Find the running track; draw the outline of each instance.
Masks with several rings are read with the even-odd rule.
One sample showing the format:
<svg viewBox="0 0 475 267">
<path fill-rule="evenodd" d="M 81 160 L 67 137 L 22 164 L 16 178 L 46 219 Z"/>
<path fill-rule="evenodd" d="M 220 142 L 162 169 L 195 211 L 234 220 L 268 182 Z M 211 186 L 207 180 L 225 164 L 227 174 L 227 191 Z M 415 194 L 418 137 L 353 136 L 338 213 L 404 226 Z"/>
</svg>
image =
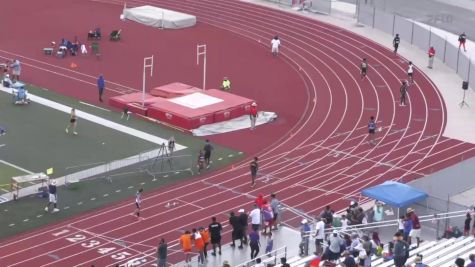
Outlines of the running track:
<svg viewBox="0 0 475 267">
<path fill-rule="evenodd" d="M 277 192 L 278 196 L 286 205 L 303 210 L 310 214 L 318 213 L 328 203 L 339 209 L 347 205 L 348 198 L 358 198 L 361 189 L 390 179 L 408 181 L 434 172 L 475 154 L 474 146 L 442 137 L 446 115 L 444 103 L 434 84 L 420 70 L 416 69 L 416 82 L 409 90 L 409 106 L 402 108 L 397 104 L 399 83 L 405 76 L 406 60 L 395 56 L 388 50 L 362 37 L 341 29 L 305 18 L 237 1 L 220 0 L 180 1 L 129 1 L 128 5 L 154 4 L 194 14 L 203 22 L 254 40 L 268 40 L 277 32 L 284 45 L 281 56 L 299 69 L 308 89 L 307 109 L 299 122 L 280 143 L 259 153 L 261 160 L 261 174 L 271 178 L 264 192 Z M 159 236 L 167 239 L 172 249 L 178 249 L 176 240 L 181 230 L 208 224 L 210 216 L 217 215 L 220 221 L 227 221 L 224 213 L 243 207 L 249 210 L 251 199 L 262 190 L 262 182 L 252 191 L 248 184 L 248 163 L 244 162 L 235 167 L 187 184 L 179 184 L 145 195 L 144 221 L 136 221 L 130 216 L 131 208 L 128 201 L 37 231 L 8 240 L 0 244 L 0 266 L 88 266 L 93 263 L 97 266 L 110 266 L 116 263 L 122 263 L 135 259 L 136 266 L 150 266 L 154 259 L 153 255 Z M 365 143 L 367 119 L 372 115 L 376 116 L 382 131 L 378 133 L 377 146 L 370 146 Z M 359 76 L 359 61 L 365 56 L 370 63 L 369 78 L 362 81 Z M 172 263 L 182 261 L 180 253 L 172 251 L 170 257 Z M 180 203 L 171 209 L 163 207 L 171 199 Z M 285 223 L 295 225 L 299 218 L 289 215 Z M 122 5 L 119 1 L 103 0 L 108 3 Z"/>
</svg>

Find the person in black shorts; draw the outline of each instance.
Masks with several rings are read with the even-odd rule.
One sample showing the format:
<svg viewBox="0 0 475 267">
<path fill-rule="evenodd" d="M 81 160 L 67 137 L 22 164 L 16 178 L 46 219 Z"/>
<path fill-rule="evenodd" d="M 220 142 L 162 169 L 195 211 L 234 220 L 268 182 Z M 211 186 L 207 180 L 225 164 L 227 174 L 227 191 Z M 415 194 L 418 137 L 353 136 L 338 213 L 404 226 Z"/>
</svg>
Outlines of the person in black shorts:
<svg viewBox="0 0 475 267">
<path fill-rule="evenodd" d="M 399 34 L 396 34 L 396 35 L 393 40 L 394 54 L 397 54 L 398 46 L 399 48 L 400 39 Z"/>
<path fill-rule="evenodd" d="M 251 178 L 251 187 L 254 187 L 256 183 L 255 184 L 256 175 L 257 177 L 258 167 L 258 158 L 256 157 L 255 156 L 253 160 L 250 164 Z"/>
<path fill-rule="evenodd" d="M 72 108 L 70 114 L 70 123 L 68 127 L 65 130 L 66 133 L 69 133 L 70 128 L 71 129 L 73 130 L 73 134 L 76 135 L 78 134 L 76 130 L 77 124 L 77 118 L 76 113 L 74 108 Z"/>
<path fill-rule="evenodd" d="M 216 247 L 219 247 L 219 255 L 221 255 L 221 236 L 222 226 L 218 221 L 217 223 L 216 217 L 212 217 L 212 222 L 208 227 L 208 228 L 210 235 L 211 243 L 213 248 L 213 252 L 211 254 L 214 256 L 216 256 Z"/>
<path fill-rule="evenodd" d="M 361 67 L 361 78 L 364 79 L 366 77 L 367 73 L 368 66 L 367 59 L 365 58 L 363 58 L 363 62 L 362 60 L 360 67 Z"/>
<path fill-rule="evenodd" d="M 142 201 L 142 195 L 143 189 L 141 188 L 137 191 L 136 195 L 135 204 L 136 208 L 134 212 L 134 214 L 138 217 L 136 218 L 140 218 L 141 205 Z"/>
<path fill-rule="evenodd" d="M 375 141 L 374 140 L 375 138 L 376 124 L 374 116 L 371 116 L 368 125 L 368 139 L 370 144 L 375 145 Z"/>
<path fill-rule="evenodd" d="M 211 163 L 210 159 L 212 150 L 214 150 L 213 146 L 210 143 L 208 139 L 207 138 L 203 151 L 204 149 L 204 154 L 206 166 L 207 170 L 210 166 L 210 162 Z"/>
</svg>

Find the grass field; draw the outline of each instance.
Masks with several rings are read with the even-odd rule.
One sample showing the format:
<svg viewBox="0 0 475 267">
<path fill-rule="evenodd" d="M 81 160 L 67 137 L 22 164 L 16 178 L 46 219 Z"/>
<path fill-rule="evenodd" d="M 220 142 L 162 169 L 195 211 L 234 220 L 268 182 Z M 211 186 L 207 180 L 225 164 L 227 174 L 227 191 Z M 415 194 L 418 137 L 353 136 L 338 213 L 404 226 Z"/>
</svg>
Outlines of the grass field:
<svg viewBox="0 0 475 267">
<path fill-rule="evenodd" d="M 0 159 L 32 172 L 43 172 L 50 167 L 54 168 L 53 178 L 60 177 L 68 173 L 78 171 L 108 161 L 125 158 L 142 152 L 157 148 L 156 144 L 147 141 L 92 122 L 79 119 L 78 124 L 79 136 L 67 135 L 64 130 L 69 120 L 69 114 L 35 103 L 23 106 L 13 105 L 9 94 L 0 91 L 0 125 L 7 128 L 7 134 L 0 137 L 0 155 Z M 107 182 L 102 174 L 80 182 L 71 188 L 59 187 L 58 193 L 60 213 L 48 214 L 43 210 L 47 200 L 36 195 L 21 198 L 17 200 L 0 204 L 0 226 L 0 238 L 7 237 L 61 220 L 65 218 L 108 205 L 120 200 L 133 197 L 137 188 L 142 187 L 146 193 L 172 183 L 197 177 L 189 172 L 170 173 L 159 175 L 154 179 L 140 170 L 143 164 L 136 164 L 106 174 L 113 179 Z M 129 121 L 121 120 L 118 112 L 83 104 L 79 101 L 53 92 L 32 86 L 28 86 L 29 92 L 42 97 L 135 129 L 166 139 L 173 135 L 177 143 L 188 147 L 175 155 L 187 155 L 194 162 L 198 152 L 204 146 L 204 140 L 176 130 L 133 117 Z M 214 144 L 213 158 L 217 159 L 208 172 L 214 171 L 242 158 L 244 154 Z M 11 176 L 24 174 L 20 170 L 4 164 L 0 164 L 0 184 L 9 184 Z M 175 162 L 175 168 L 186 163 Z"/>
<path fill-rule="evenodd" d="M 10 192 L 10 185 L 11 177 L 23 175 L 27 174 L 27 173 L 17 168 L 12 166 L 1 160 L 0 161 L 0 193 Z"/>
</svg>

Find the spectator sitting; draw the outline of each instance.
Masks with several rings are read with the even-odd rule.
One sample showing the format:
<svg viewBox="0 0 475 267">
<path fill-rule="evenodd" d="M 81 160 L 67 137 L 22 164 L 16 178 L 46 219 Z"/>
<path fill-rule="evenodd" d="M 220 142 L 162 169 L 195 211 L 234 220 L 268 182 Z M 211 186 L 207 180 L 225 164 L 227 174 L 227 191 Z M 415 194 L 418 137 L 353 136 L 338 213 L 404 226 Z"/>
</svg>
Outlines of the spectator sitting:
<svg viewBox="0 0 475 267">
<path fill-rule="evenodd" d="M 223 263 L 222 267 L 231 267 L 231 266 L 228 261 L 224 260 L 226 261 L 223 261 Z"/>
<path fill-rule="evenodd" d="M 422 256 L 420 255 L 418 255 L 415 260 L 415 266 L 413 267 L 427 267 L 427 265 L 423 264 L 422 261 Z"/>
<path fill-rule="evenodd" d="M 351 238 L 352 240 L 350 247 L 348 249 L 351 254 L 356 257 L 359 253 L 360 247 L 361 249 L 361 244 L 359 238 L 360 237 L 356 234 L 353 234 Z"/>
<path fill-rule="evenodd" d="M 3 79 L 2 81 L 2 85 L 7 88 L 10 88 L 12 83 L 11 78 L 10 80 L 10 75 L 8 74 L 6 74 Z"/>
<path fill-rule="evenodd" d="M 15 100 L 15 104 L 25 104 L 29 103 L 28 97 L 27 96 L 27 92 L 24 87 L 20 87 L 17 91 Z"/>
<path fill-rule="evenodd" d="M 338 232 L 337 230 L 333 230 L 333 234 L 328 237 L 328 242 L 329 246 L 328 246 L 326 251 L 327 257 L 330 261 L 337 260 L 340 258 L 341 249 L 341 245 L 342 241 L 338 234 Z"/>
</svg>

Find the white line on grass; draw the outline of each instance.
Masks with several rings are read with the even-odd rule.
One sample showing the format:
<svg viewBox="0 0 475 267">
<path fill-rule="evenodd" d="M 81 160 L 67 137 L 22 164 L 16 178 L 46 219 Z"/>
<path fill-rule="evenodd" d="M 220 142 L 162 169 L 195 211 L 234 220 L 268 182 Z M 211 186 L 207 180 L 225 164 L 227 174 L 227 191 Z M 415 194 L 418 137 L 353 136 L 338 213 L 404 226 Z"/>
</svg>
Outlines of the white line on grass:
<svg viewBox="0 0 475 267">
<path fill-rule="evenodd" d="M 2 163 L 9 166 L 17 169 L 21 171 L 29 174 L 33 174 L 34 172 L 27 170 L 16 165 L 5 161 L 4 160 L 0 160 L 0 163 Z"/>
<path fill-rule="evenodd" d="M 90 104 L 85 102 L 79 101 L 79 103 L 84 105 L 92 107 L 106 111 L 111 112 L 109 111 L 111 110 L 107 109 L 94 105 Z"/>
</svg>

